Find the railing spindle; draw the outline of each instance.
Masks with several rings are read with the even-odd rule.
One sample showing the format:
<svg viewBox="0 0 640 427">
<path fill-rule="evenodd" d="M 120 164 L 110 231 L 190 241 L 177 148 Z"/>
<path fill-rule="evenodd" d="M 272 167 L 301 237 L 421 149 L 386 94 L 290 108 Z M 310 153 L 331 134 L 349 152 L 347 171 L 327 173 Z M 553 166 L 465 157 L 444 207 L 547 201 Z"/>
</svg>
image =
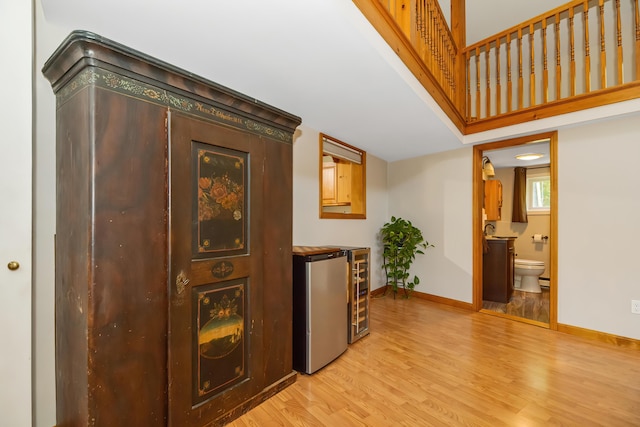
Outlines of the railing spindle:
<svg viewBox="0 0 640 427">
<path fill-rule="evenodd" d="M 547 51 L 547 32 L 546 34 L 547 26 L 547 20 L 543 18 L 542 25 L 542 34 L 543 68 L 543 103 L 547 104 L 548 100 L 548 74 Z"/>
<path fill-rule="evenodd" d="M 522 59 L 522 28 L 518 28 L 518 109 L 523 109 L 523 95 L 524 91 L 523 84 L 523 73 L 522 66 L 523 68 Z"/>
<path fill-rule="evenodd" d="M 638 0 L 634 0 L 635 14 L 635 49 L 636 67 L 635 80 L 640 80 L 640 10 Z"/>
<path fill-rule="evenodd" d="M 423 14 L 422 7 L 424 1 L 420 0 L 416 2 L 416 33 L 419 41 L 417 49 L 419 53 L 421 58 L 426 58 L 426 55 L 424 55 L 424 43 L 423 18 Z"/>
<path fill-rule="evenodd" d="M 562 83 L 561 74 L 561 53 L 560 49 L 561 45 L 560 40 L 560 14 L 558 11 L 555 16 L 554 26 L 555 34 L 555 42 L 556 64 L 555 78 L 556 84 L 556 100 L 559 100 L 561 97 L 561 87 Z"/>
<path fill-rule="evenodd" d="M 576 90 L 576 74 L 575 51 L 575 39 L 574 16 L 574 9 L 572 6 L 569 10 L 570 44 L 570 96 L 575 96 Z"/>
<path fill-rule="evenodd" d="M 511 66 L 512 68 L 511 61 L 511 33 L 507 33 L 506 38 L 506 47 L 507 69 L 507 112 L 510 112 L 512 108 L 512 75 Z"/>
<path fill-rule="evenodd" d="M 431 13 L 431 25 L 433 37 L 432 42 L 432 58 L 433 56 L 432 69 L 434 70 L 434 74 L 438 75 L 438 65 L 439 61 L 438 54 L 438 48 L 439 38 L 437 22 L 437 18 L 435 10 L 435 5 L 432 4 Z"/>
<path fill-rule="evenodd" d="M 450 95 L 451 99 L 455 99 L 456 80 L 455 77 L 455 66 L 456 56 L 452 45 L 448 43 L 448 55 L 449 71 L 449 75 Z"/>
<path fill-rule="evenodd" d="M 588 11 L 589 7 L 588 6 L 589 1 L 587 0 L 583 2 L 583 12 L 584 32 L 585 54 L 585 93 L 589 93 L 591 90 L 590 50 L 589 41 L 589 36 Z"/>
<path fill-rule="evenodd" d="M 500 38 L 497 38 L 496 41 L 496 83 L 496 114 L 501 114 L 501 98 L 502 94 L 501 89 L 501 75 L 500 44 Z"/>
<path fill-rule="evenodd" d="M 442 25 L 440 21 L 438 21 L 438 31 L 440 35 L 439 51 L 438 53 L 440 70 L 440 77 L 439 81 L 446 81 L 445 64 L 444 55 L 446 51 L 445 46 L 445 42 L 443 34 Z"/>
<path fill-rule="evenodd" d="M 476 61 L 476 108 L 475 110 L 476 116 L 479 120 L 481 117 L 481 99 L 480 84 L 481 86 L 480 79 L 480 48 L 476 47 L 475 57 Z"/>
<path fill-rule="evenodd" d="M 533 23 L 529 25 L 529 39 L 530 61 L 530 105 L 532 106 L 536 104 L 535 99 L 535 66 L 534 43 L 534 25 Z"/>
<path fill-rule="evenodd" d="M 623 68 L 623 58 L 622 35 L 622 31 L 620 9 L 620 0 L 615 0 L 616 20 L 616 30 L 617 52 L 617 84 L 619 85 L 624 83 Z"/>
<path fill-rule="evenodd" d="M 600 36 L 600 89 L 607 88 L 606 67 L 606 58 L 605 35 L 604 6 L 604 0 L 599 0 L 598 6 L 599 10 Z"/>
<path fill-rule="evenodd" d="M 471 81 L 471 52 L 467 51 L 464 55 L 464 61 L 466 68 L 465 98 L 464 103 L 466 106 L 466 121 L 469 122 L 475 120 L 475 116 L 473 116 L 472 110 Z"/>
<path fill-rule="evenodd" d="M 486 103 L 486 117 L 491 117 L 491 84 L 490 63 L 490 59 L 489 55 L 490 49 L 490 43 L 488 42 L 485 48 L 485 57 L 486 79 L 486 89 L 485 93 Z"/>
</svg>

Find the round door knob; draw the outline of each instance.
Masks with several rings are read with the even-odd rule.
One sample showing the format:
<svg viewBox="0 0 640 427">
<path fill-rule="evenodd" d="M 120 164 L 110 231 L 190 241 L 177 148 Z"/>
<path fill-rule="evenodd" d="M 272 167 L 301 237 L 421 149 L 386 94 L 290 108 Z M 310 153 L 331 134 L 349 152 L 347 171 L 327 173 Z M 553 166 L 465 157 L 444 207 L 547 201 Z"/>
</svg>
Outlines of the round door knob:
<svg viewBox="0 0 640 427">
<path fill-rule="evenodd" d="M 20 264 L 16 261 L 10 261 L 7 266 L 9 270 L 13 270 L 11 271 L 17 270 L 20 266 Z"/>
</svg>

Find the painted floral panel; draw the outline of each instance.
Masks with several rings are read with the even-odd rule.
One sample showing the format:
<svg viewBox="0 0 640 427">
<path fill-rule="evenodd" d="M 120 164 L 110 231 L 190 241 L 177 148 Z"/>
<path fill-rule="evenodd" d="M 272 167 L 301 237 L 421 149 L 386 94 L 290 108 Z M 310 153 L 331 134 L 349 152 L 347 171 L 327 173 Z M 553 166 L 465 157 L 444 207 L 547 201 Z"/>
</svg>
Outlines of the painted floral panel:
<svg viewBox="0 0 640 427">
<path fill-rule="evenodd" d="M 204 401 L 242 380 L 247 376 L 246 367 L 248 346 L 246 340 L 246 323 L 245 308 L 246 282 L 242 279 L 226 283 L 201 286 L 193 289 L 195 311 L 193 344 L 194 366 L 194 377 L 193 403 L 196 404 Z"/>
<path fill-rule="evenodd" d="M 194 148 L 196 153 L 197 171 L 197 206 L 194 213 L 196 226 L 195 230 L 197 247 L 194 247 L 196 255 L 229 255 L 246 253 L 247 249 L 246 234 L 248 220 L 247 215 L 247 153 L 234 150 L 197 143 Z"/>
</svg>

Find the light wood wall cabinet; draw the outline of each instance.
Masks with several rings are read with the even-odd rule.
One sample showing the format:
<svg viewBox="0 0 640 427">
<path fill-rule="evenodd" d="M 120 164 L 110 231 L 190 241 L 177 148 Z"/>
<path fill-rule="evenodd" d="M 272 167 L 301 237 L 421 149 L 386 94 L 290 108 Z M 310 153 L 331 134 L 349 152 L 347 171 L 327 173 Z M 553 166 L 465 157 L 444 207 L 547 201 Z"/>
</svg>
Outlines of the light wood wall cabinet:
<svg viewBox="0 0 640 427">
<path fill-rule="evenodd" d="M 351 204 L 352 182 L 352 173 L 351 171 L 352 167 L 351 163 L 338 162 L 336 165 L 337 197 L 337 204 Z"/>
<path fill-rule="evenodd" d="M 495 221 L 501 219 L 502 197 L 502 185 L 500 180 L 488 180 L 484 182 L 484 203 L 486 218 L 487 221 Z"/>
<path fill-rule="evenodd" d="M 92 33 L 74 32 L 63 42 L 42 69 L 57 97 L 57 199 L 55 295 L 57 426 L 212 426 L 226 423 L 295 381 L 296 375 L 292 368 L 292 136 L 301 119 Z"/>
<path fill-rule="evenodd" d="M 337 192 L 336 169 L 336 164 L 332 162 L 323 162 L 323 169 L 322 194 L 323 205 L 337 205 Z"/>
<path fill-rule="evenodd" d="M 352 181 L 352 164 L 343 162 L 323 162 L 323 205 L 330 206 L 351 205 Z"/>
</svg>

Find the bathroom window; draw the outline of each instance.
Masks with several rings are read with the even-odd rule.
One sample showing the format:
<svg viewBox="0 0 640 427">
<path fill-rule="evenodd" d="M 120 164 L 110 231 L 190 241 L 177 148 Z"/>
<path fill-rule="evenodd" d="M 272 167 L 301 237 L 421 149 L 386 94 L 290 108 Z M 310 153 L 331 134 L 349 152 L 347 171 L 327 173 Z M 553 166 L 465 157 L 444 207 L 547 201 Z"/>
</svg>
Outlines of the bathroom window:
<svg viewBox="0 0 640 427">
<path fill-rule="evenodd" d="M 527 214 L 549 214 L 550 209 L 551 189 L 550 174 L 548 170 L 539 171 L 537 170 L 527 170 Z"/>
</svg>

